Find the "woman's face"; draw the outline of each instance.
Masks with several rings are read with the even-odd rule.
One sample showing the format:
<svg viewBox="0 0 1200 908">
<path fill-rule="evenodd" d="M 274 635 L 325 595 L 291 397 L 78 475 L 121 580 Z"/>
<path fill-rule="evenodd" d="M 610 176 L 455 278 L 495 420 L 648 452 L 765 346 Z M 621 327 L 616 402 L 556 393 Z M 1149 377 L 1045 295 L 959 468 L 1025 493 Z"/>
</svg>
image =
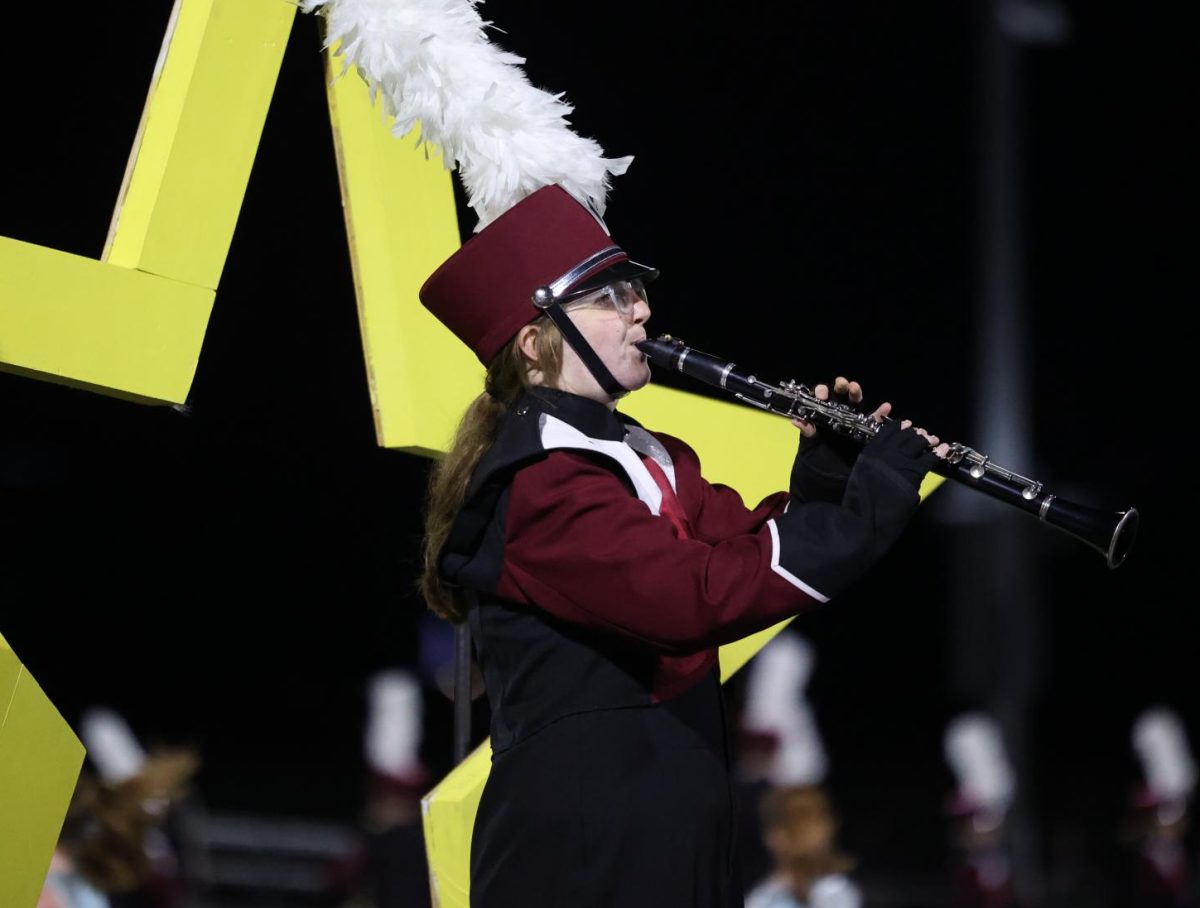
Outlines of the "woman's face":
<svg viewBox="0 0 1200 908">
<path fill-rule="evenodd" d="M 633 345 L 647 337 L 644 325 L 651 315 L 645 293 L 639 281 L 620 281 L 564 305 L 564 310 L 616 380 L 629 391 L 638 390 L 650 381 L 650 370 L 646 357 Z M 616 402 L 599 384 L 573 349 L 564 341 L 562 353 L 562 368 L 556 384 L 558 388 L 605 404 L 611 408 Z"/>
</svg>

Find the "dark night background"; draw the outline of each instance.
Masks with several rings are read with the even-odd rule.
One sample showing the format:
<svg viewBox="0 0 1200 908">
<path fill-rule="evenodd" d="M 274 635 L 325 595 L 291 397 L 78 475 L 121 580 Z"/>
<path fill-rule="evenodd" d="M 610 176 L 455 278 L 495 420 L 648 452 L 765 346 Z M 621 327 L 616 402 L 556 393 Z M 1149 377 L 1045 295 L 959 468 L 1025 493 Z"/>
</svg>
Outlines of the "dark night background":
<svg viewBox="0 0 1200 908">
<path fill-rule="evenodd" d="M 426 460 L 376 447 L 325 99 L 318 20 L 299 16 L 284 60 L 186 410 L 139 405 L 0 373 L 0 629 L 69 721 L 94 702 L 116 706 L 146 740 L 200 746 L 204 800 L 219 809 L 353 821 L 362 796 L 362 683 L 376 668 L 417 664 L 423 605 L 413 591 Z M 653 4 L 489 0 L 481 12 L 505 31 L 493 40 L 523 55 L 531 82 L 569 95 L 576 130 L 636 162 L 613 186 L 607 221 L 624 248 L 661 268 L 651 325 L 773 377 L 815 382 L 845 373 L 946 439 L 975 443 L 974 332 L 980 258 L 980 5 L 951 3 Z M 1175 707 L 1200 745 L 1199 647 L 1190 572 L 1197 497 L 1191 466 L 1188 308 L 1193 302 L 1194 195 L 1195 41 L 1169 4 L 1070 3 L 1067 41 L 1017 49 L 1021 217 L 1033 462 L 1004 464 L 1079 502 L 1141 511 L 1142 530 L 1128 564 L 1112 572 L 1084 545 L 1019 516 L 1030 575 L 1011 595 L 1037 594 L 1037 666 L 1025 710 L 1031 771 L 1023 777 L 1046 904 L 1104 905 L 1121 810 L 1138 773 L 1128 741 L 1131 719 L 1154 702 Z M 937 902 L 948 872 L 943 802 L 953 784 L 941 754 L 941 729 L 958 709 L 991 704 L 955 680 L 962 661 L 1012 668 L 984 652 L 954 652 L 952 587 L 955 527 L 940 518 L 939 494 L 883 565 L 838 603 L 798 621 L 819 655 L 810 693 L 834 768 L 829 780 L 864 882 Z M 98 258 L 171 5 L 159 0 L 132 8 L 82 4 L 64 22 L 33 4 L 8 11 L 26 76 L 9 90 L 0 235 Z M 449 768 L 449 704 L 431 688 L 426 753 L 435 773 Z M 460 197 L 464 237 L 474 224 Z"/>
</svg>

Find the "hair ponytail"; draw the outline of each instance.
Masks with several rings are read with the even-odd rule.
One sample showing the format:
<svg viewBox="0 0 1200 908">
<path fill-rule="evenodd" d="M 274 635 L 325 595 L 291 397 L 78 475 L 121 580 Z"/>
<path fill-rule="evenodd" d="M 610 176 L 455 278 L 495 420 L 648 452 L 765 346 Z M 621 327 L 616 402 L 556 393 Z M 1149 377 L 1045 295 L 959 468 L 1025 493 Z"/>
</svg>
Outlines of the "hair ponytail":
<svg viewBox="0 0 1200 908">
<path fill-rule="evenodd" d="M 514 339 L 493 359 L 488 369 L 484 392 L 474 399 L 462 417 L 449 450 L 435 465 L 430 473 L 425 520 L 424 567 L 420 582 L 420 590 L 431 610 L 455 624 L 465 619 L 465 603 L 456 589 L 443 581 L 438 569 L 441 551 L 457 516 L 464 504 L 468 488 L 479 461 L 495 441 L 502 423 L 519 396 L 533 384 L 554 385 L 561 371 L 562 339 L 557 327 L 544 316 L 532 323 L 538 328 L 536 362 L 529 362 Z"/>
</svg>

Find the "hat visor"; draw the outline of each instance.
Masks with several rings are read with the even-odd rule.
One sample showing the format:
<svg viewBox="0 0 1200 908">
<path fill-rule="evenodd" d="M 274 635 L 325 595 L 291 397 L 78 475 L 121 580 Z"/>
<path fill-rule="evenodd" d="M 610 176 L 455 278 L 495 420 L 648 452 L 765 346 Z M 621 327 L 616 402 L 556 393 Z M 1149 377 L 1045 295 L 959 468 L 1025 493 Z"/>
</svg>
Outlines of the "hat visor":
<svg viewBox="0 0 1200 908">
<path fill-rule="evenodd" d="M 646 282 L 654 280 L 659 274 L 658 269 L 627 260 L 608 267 L 590 276 L 557 299 L 560 303 L 576 299 L 616 281 L 637 279 Z"/>
</svg>

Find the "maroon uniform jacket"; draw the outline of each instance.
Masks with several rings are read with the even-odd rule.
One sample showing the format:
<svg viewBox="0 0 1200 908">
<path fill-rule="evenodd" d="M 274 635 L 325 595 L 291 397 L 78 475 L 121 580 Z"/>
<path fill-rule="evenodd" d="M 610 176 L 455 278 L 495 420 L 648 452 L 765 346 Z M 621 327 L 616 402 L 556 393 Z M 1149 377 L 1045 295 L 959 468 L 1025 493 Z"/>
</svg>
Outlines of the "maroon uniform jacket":
<svg viewBox="0 0 1200 908">
<path fill-rule="evenodd" d="M 472 845 L 472 906 L 639 906 L 700 908 L 743 904 L 733 859 L 729 737 L 716 664 L 716 647 L 772 625 L 846 589 L 888 549 L 916 510 L 918 480 L 892 467 L 884 457 L 857 457 L 852 470 L 829 445 L 806 442 L 793 470 L 790 493 L 779 493 L 748 509 L 734 490 L 704 481 L 696 454 L 678 438 L 647 432 L 630 419 L 591 400 L 541 388 L 521 398 L 477 469 L 439 564 L 446 579 L 470 592 L 469 620 L 490 703 L 493 767 L 478 810 Z M 642 458 L 653 458 L 671 483 L 690 526 L 684 539 L 662 513 L 663 493 Z"/>
</svg>

